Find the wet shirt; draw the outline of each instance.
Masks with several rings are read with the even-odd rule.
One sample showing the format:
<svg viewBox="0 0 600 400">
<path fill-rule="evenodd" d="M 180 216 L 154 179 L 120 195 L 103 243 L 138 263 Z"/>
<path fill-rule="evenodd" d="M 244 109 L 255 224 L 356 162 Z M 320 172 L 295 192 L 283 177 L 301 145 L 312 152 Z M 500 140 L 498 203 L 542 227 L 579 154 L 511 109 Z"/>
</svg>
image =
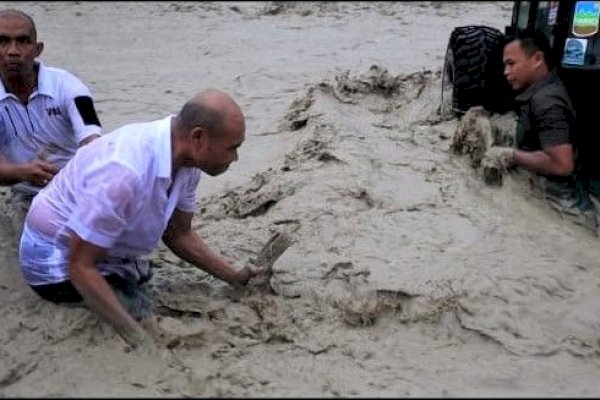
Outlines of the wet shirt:
<svg viewBox="0 0 600 400">
<path fill-rule="evenodd" d="M 170 129 L 171 116 L 161 120 L 127 125 L 80 148 L 74 157 L 33 200 L 27 216 L 20 247 L 20 261 L 25 279 L 29 284 L 36 285 L 61 282 L 68 279 L 68 238 L 71 230 L 84 240 L 107 250 L 107 258 L 122 259 L 133 259 L 151 253 L 158 244 L 175 208 L 192 213 L 196 206 L 196 191 L 200 178 L 200 169 L 182 166 L 172 178 L 171 133 Z M 105 272 L 100 264 L 100 273 Z"/>
<path fill-rule="evenodd" d="M 547 149 L 559 145 L 573 143 L 573 129 L 575 121 L 575 113 L 566 89 L 554 69 L 544 80 L 533 85 L 517 96 L 515 100 L 518 107 L 518 116 L 516 138 L 517 148 L 529 151 L 535 151 Z M 541 175 L 551 181 L 561 183 L 572 184 L 572 177 L 563 177 L 548 175 Z"/>
<path fill-rule="evenodd" d="M 14 94 L 7 92 L 4 83 L 0 81 L 0 153 L 11 163 L 26 163 L 36 158 L 39 152 L 43 150 L 46 155 L 46 160 L 62 168 L 75 153 L 80 142 L 91 135 L 101 134 L 101 127 L 93 103 L 90 91 L 77 77 L 65 70 L 46 66 L 42 63 L 38 63 L 38 86 L 28 100 L 27 104 L 23 104 Z M 15 189 L 27 193 L 36 193 L 40 189 L 26 183 L 15 184 Z"/>
<path fill-rule="evenodd" d="M 529 151 L 543 150 L 558 145 L 572 143 L 572 129 L 574 122 L 574 110 L 566 89 L 555 71 L 551 71 L 547 78 L 531 86 L 515 98 L 518 106 L 518 118 L 516 139 L 518 148 Z"/>
</svg>

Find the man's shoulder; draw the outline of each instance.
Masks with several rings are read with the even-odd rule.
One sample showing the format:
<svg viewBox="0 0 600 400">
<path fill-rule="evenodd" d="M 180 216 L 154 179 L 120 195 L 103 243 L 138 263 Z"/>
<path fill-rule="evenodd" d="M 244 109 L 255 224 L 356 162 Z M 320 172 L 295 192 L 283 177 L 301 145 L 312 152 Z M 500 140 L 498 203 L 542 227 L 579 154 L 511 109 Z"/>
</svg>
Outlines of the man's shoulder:
<svg viewBox="0 0 600 400">
<path fill-rule="evenodd" d="M 62 68 L 51 66 L 44 66 L 42 71 L 39 75 L 43 85 L 47 85 L 51 87 L 61 87 L 65 88 L 86 86 L 85 85 L 82 80 L 76 75 L 74 73 Z"/>
<path fill-rule="evenodd" d="M 155 120 L 128 123 L 121 126 L 104 136 L 109 136 L 114 137 L 115 141 L 123 143 L 127 143 L 126 147 L 132 152 L 139 152 L 147 155 L 155 149 L 155 143 L 160 141 L 165 131 L 169 129 L 168 121 L 164 118 Z"/>
<path fill-rule="evenodd" d="M 542 83 L 539 87 L 535 94 L 539 96 L 557 96 L 562 97 L 569 98 L 568 92 L 563 82 L 556 72 L 552 71 L 549 75 Z"/>
<path fill-rule="evenodd" d="M 544 109 L 556 106 L 572 108 L 572 104 L 566 88 L 560 79 L 558 77 L 555 79 L 549 80 L 539 87 L 537 91 L 531 96 L 530 101 L 534 107 Z"/>
</svg>

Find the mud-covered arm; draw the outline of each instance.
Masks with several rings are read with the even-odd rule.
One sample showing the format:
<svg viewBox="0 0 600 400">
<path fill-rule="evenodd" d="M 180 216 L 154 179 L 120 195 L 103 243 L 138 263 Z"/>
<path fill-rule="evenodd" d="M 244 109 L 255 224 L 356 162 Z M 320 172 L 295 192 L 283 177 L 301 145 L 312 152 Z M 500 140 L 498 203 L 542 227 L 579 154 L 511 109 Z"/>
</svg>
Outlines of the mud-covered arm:
<svg viewBox="0 0 600 400">
<path fill-rule="evenodd" d="M 246 284 L 250 278 L 259 271 L 249 266 L 238 269 L 212 251 L 192 228 L 191 223 L 194 214 L 175 209 L 162 238 L 167 247 L 175 254 L 182 259 L 194 265 L 208 273 L 222 280 L 231 284 Z"/>
<path fill-rule="evenodd" d="M 138 200 L 143 195 L 144 181 L 133 169 L 117 160 L 112 160 L 97 164 L 91 163 L 86 165 L 73 177 L 74 195 L 78 201 L 65 225 L 70 230 L 69 270 L 71 281 L 91 309 L 109 322 L 130 345 L 138 345 L 147 338 L 144 331 L 122 306 L 113 290 L 98 270 L 97 261 L 112 249 L 140 211 L 142 202 Z"/>
<path fill-rule="evenodd" d="M 102 248 L 94 245 L 82 239 L 75 233 L 71 231 L 70 242 L 69 271 L 72 283 L 81 295 L 89 308 L 110 323 L 126 342 L 132 345 L 137 345 L 146 340 L 147 335 L 143 329 L 126 311 L 105 279 L 99 272 L 96 266 L 97 259 L 106 252 Z"/>
</svg>

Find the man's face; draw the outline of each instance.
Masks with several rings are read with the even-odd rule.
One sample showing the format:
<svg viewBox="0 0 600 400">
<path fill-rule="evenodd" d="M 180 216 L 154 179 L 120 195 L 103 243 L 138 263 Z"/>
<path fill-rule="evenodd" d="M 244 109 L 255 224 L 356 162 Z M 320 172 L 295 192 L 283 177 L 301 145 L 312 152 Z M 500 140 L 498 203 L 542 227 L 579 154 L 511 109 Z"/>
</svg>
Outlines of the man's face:
<svg viewBox="0 0 600 400">
<path fill-rule="evenodd" d="M 34 61 L 40 54 L 43 48 L 43 44 L 36 42 L 36 38 L 30 23 L 26 18 L 18 16 L 2 16 L 0 19 L 0 72 L 6 77 L 12 77 L 23 76 L 32 72 L 34 68 Z"/>
<path fill-rule="evenodd" d="M 510 86 L 516 91 L 521 91 L 530 86 L 533 82 L 535 70 L 543 60 L 543 55 L 539 51 L 530 56 L 528 56 L 522 49 L 518 40 L 508 43 L 505 47 L 503 53 L 504 74 Z"/>
<path fill-rule="evenodd" d="M 218 175 L 226 171 L 232 162 L 237 161 L 238 157 L 238 150 L 245 138 L 245 128 L 242 120 L 242 124 L 230 123 L 226 125 L 220 135 L 206 137 L 207 141 L 203 148 L 204 150 L 200 156 L 201 162 L 198 163 L 202 171 L 212 176 Z"/>
</svg>

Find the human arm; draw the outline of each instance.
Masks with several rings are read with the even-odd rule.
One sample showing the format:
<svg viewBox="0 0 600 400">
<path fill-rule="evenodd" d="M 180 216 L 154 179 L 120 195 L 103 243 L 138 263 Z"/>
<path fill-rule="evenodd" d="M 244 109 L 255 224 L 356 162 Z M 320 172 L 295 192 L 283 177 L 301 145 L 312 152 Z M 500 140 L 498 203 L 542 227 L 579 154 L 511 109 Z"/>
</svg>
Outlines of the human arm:
<svg viewBox="0 0 600 400">
<path fill-rule="evenodd" d="M 216 277 L 232 285 L 239 284 L 246 284 L 251 277 L 261 272 L 260 269 L 250 266 L 239 269 L 234 268 L 231 264 L 213 252 L 192 228 L 191 223 L 193 214 L 189 212 L 185 212 L 176 208 L 173 214 L 162 237 L 163 241 L 170 250 L 180 258 Z"/>
<path fill-rule="evenodd" d="M 82 167 L 70 177 L 73 188 L 72 197 L 76 199 L 66 224 L 70 232 L 69 270 L 71 280 L 90 308 L 108 321 L 127 342 L 133 345 L 143 336 L 140 328 L 123 308 L 113 291 L 97 269 L 97 260 L 110 252 L 116 245 L 131 222 L 139 212 L 140 197 L 142 182 L 133 170 L 117 161 L 111 160 L 95 163 L 85 158 L 81 161 L 78 156 L 84 157 L 91 152 L 81 152 L 73 162 L 80 162 Z M 66 173 L 72 171 L 67 168 Z"/>
<path fill-rule="evenodd" d="M 78 147 L 81 147 L 87 144 L 100 137 L 100 134 L 93 134 L 89 136 L 79 142 Z"/>
<path fill-rule="evenodd" d="M 567 143 L 554 146 L 546 149 L 535 151 L 527 151 L 516 149 L 514 150 L 513 163 L 521 166 L 527 169 L 540 173 L 548 175 L 567 176 L 573 172 L 574 168 L 574 158 L 572 145 Z"/>
<path fill-rule="evenodd" d="M 94 101 L 90 90 L 81 80 L 73 75 L 69 74 L 64 76 L 65 81 L 64 84 L 65 89 L 62 103 L 65 108 L 73 130 L 74 137 L 78 147 L 85 145 L 97 138 L 101 136 L 101 124 L 96 111 Z"/>
<path fill-rule="evenodd" d="M 38 187 L 45 186 L 50 179 L 58 172 L 59 168 L 53 164 L 39 159 L 35 159 L 28 163 L 18 164 L 9 162 L 5 157 L 0 154 L 0 185 L 5 186 L 13 185 L 23 181 L 27 181 Z"/>
<path fill-rule="evenodd" d="M 104 249 L 82 239 L 72 231 L 70 237 L 69 270 L 71 282 L 81 295 L 88 307 L 110 323 L 123 339 L 130 345 L 136 345 L 146 340 L 147 334 L 143 329 L 126 311 L 105 279 L 99 272 L 96 266 L 96 261 L 105 253 Z"/>
</svg>

